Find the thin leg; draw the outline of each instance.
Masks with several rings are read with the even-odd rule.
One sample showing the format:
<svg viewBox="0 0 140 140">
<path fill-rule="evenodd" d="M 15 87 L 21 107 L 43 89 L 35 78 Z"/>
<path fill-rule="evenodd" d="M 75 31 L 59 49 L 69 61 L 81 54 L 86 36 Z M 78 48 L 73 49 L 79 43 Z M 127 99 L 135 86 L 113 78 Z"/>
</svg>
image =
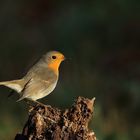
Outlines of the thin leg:
<svg viewBox="0 0 140 140">
<path fill-rule="evenodd" d="M 26 99 L 27 103 L 30 104 L 30 102 L 35 103 L 35 104 L 38 104 L 42 106 L 46 106 L 42 103 L 31 99 Z M 31 101 L 29 102 L 29 101 Z"/>
</svg>

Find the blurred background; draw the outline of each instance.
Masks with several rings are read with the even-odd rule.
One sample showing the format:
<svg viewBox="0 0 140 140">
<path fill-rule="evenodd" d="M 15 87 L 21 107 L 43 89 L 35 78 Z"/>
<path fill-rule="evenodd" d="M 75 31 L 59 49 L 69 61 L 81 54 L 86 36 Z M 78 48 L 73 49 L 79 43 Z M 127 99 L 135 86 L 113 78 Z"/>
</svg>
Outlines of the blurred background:
<svg viewBox="0 0 140 140">
<path fill-rule="evenodd" d="M 140 37 L 140 13 L 138 8 L 140 1 L 136 0 L 131 1 L 131 0 L 82 0 L 59 0 L 61 1 L 53 0 L 1 0 L 0 3 L 0 81 L 17 79 L 23 76 L 36 60 L 43 54 L 50 50 L 57 50 L 63 52 L 65 56 L 72 59 L 66 61 L 61 65 L 59 82 L 54 92 L 45 98 L 41 100 L 41 102 L 63 109 L 70 107 L 73 102 L 73 100 L 79 96 L 90 98 L 96 97 L 95 112 L 89 128 L 94 130 L 98 139 L 103 140 L 140 140 Z M 7 97 L 10 91 L 7 87 L 0 87 L 0 140 L 12 140 L 19 131 L 20 133 L 27 119 L 28 113 L 28 107 L 24 101 L 20 102 L 15 102 L 18 98 L 17 94 L 10 98 Z"/>
</svg>

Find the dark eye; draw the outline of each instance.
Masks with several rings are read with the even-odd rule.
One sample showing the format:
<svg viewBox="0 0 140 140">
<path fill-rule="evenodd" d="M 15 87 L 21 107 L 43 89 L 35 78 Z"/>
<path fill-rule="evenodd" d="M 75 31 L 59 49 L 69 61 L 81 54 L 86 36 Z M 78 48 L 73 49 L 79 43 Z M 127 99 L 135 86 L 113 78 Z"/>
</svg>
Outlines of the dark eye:
<svg viewBox="0 0 140 140">
<path fill-rule="evenodd" d="M 52 56 L 52 59 L 56 59 L 56 56 Z"/>
</svg>

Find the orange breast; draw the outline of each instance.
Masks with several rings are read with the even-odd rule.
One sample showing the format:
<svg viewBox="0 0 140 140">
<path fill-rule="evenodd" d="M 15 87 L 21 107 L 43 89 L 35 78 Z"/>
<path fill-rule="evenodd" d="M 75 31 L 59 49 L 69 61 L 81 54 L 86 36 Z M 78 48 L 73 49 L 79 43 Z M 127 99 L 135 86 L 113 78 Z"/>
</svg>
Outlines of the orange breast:
<svg viewBox="0 0 140 140">
<path fill-rule="evenodd" d="M 58 69 L 60 65 L 61 62 L 59 61 L 54 61 L 56 62 L 52 62 L 47 66 L 54 71 L 57 76 L 58 74 Z"/>
</svg>

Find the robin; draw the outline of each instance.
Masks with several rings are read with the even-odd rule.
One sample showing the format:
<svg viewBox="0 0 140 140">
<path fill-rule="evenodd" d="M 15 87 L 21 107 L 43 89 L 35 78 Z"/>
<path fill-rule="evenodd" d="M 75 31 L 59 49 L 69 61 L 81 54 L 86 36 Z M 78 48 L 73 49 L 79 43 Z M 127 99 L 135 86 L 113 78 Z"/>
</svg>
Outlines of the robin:
<svg viewBox="0 0 140 140">
<path fill-rule="evenodd" d="M 0 85 L 3 85 L 8 87 L 14 90 L 18 93 L 19 93 L 20 97 L 18 101 L 25 99 L 29 99 L 29 100 L 37 102 L 36 100 L 40 99 L 46 96 L 52 92 L 55 88 L 58 80 L 59 74 L 59 67 L 62 61 L 66 59 L 65 58 L 63 54 L 57 51 L 51 51 L 42 56 L 42 57 L 27 73 L 22 79 L 15 80 L 3 82 L 0 82 Z"/>
</svg>

